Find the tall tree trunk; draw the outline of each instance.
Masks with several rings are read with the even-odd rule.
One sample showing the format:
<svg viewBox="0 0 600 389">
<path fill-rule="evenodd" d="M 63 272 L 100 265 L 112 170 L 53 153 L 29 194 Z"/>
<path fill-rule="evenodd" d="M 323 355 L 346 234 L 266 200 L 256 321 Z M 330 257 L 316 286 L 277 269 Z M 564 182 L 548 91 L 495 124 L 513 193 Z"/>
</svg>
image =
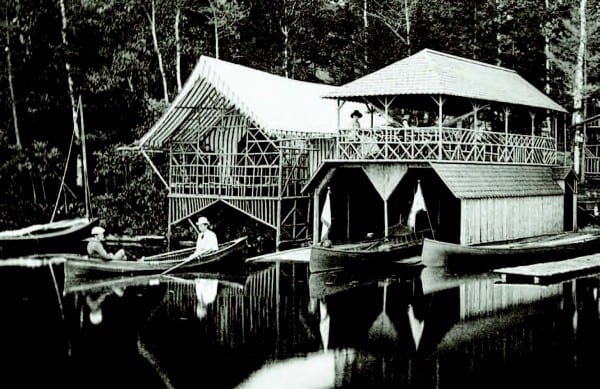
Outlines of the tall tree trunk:
<svg viewBox="0 0 600 389">
<path fill-rule="evenodd" d="M 363 47 L 364 65 L 364 69 L 365 73 L 367 72 L 369 67 L 368 66 L 368 0 L 364 0 L 363 3 L 363 25 L 364 29 L 363 36 Z"/>
<path fill-rule="evenodd" d="M 284 24 L 281 28 L 284 38 L 284 43 L 283 62 L 284 76 L 289 79 L 289 26 Z"/>
<path fill-rule="evenodd" d="M 214 5 L 212 0 L 210 0 L 209 3 L 213 17 L 214 32 L 215 44 L 215 58 L 219 60 L 219 39 L 218 26 L 217 11 L 215 5 Z"/>
<path fill-rule="evenodd" d="M 147 16 L 150 22 L 154 49 L 157 55 L 159 70 L 161 75 L 164 95 L 164 102 L 169 103 L 168 87 L 167 82 L 166 76 L 164 68 L 162 56 L 158 43 L 156 25 L 156 13 L 155 0 L 151 0 L 151 14 Z"/>
<path fill-rule="evenodd" d="M 70 64 L 67 55 L 65 61 L 65 65 L 67 76 L 69 96 L 71 102 L 72 114 L 73 127 L 75 135 L 79 139 L 80 135 L 77 120 L 77 106 L 74 91 L 74 85 L 71 74 Z M 62 27 L 61 30 L 62 41 L 64 48 L 65 52 L 68 52 L 67 28 L 68 22 L 64 1 L 65 0 L 59 0 L 59 4 L 61 12 Z"/>
<path fill-rule="evenodd" d="M 410 32 L 411 30 L 410 13 L 408 1 L 409 0 L 405 0 L 404 3 L 405 28 L 406 34 L 406 39 L 405 37 L 407 48 L 407 55 L 411 55 L 411 47 Z"/>
<path fill-rule="evenodd" d="M 181 14 L 181 9 L 179 3 L 176 9 L 174 30 L 175 30 L 176 59 L 176 75 L 178 92 L 181 92 L 182 87 L 181 74 L 181 44 L 180 39 L 179 26 Z"/>
<path fill-rule="evenodd" d="M 574 110 L 573 119 L 573 124 L 582 121 L 584 92 L 584 81 L 585 76 L 584 73 L 587 39 L 586 13 L 587 5 L 587 0 L 580 0 L 579 7 L 580 34 L 579 39 L 579 45 L 577 55 L 577 60 L 575 69 L 575 73 L 573 93 L 573 106 Z"/>
<path fill-rule="evenodd" d="M 546 94 L 549 94 L 551 90 L 550 79 L 551 66 L 550 57 L 550 29 L 546 21 L 546 25 L 541 27 L 544 33 L 544 37 L 545 45 L 544 43 L 545 66 L 545 90 Z M 549 7 L 549 0 L 545 0 L 545 5 L 546 13 L 548 13 Z"/>
<path fill-rule="evenodd" d="M 15 133 L 15 142 L 18 149 L 21 149 L 22 147 L 18 122 L 16 99 L 14 90 L 12 65 L 10 37 L 10 27 L 8 15 L 8 1 L 6 7 L 6 12 L 5 16 L 6 20 L 6 44 L 7 66 L 8 78 L 9 90 L 11 98 L 11 104 L 13 120 L 13 124 Z"/>
</svg>

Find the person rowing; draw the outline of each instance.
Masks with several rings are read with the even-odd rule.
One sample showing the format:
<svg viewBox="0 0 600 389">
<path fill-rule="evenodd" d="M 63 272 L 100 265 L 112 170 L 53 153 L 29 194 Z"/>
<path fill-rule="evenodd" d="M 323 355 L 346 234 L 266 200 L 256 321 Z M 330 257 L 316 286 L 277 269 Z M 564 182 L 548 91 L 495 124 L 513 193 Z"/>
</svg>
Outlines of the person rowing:
<svg viewBox="0 0 600 389">
<path fill-rule="evenodd" d="M 111 253 L 107 252 L 103 245 L 105 229 L 99 226 L 95 226 L 97 227 L 93 227 L 91 232 L 92 236 L 87 245 L 87 252 L 90 257 L 95 258 L 102 259 L 103 261 L 120 260 L 127 260 L 127 256 L 124 249 L 120 249 L 115 253 Z"/>
<path fill-rule="evenodd" d="M 200 231 L 197 239 L 195 251 L 186 259 L 194 258 L 212 251 L 218 250 L 218 240 L 216 235 L 213 231 L 208 228 L 210 224 L 207 218 L 201 215 L 196 223 Z"/>
</svg>

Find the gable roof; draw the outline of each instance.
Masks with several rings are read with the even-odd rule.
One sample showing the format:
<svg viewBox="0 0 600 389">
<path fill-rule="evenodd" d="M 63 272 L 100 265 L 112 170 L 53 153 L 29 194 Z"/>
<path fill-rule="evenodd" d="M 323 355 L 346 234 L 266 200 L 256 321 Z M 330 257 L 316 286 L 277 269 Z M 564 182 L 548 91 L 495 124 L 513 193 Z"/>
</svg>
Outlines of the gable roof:
<svg viewBox="0 0 600 389">
<path fill-rule="evenodd" d="M 234 110 L 248 118 L 249 122 L 266 131 L 289 131 L 311 133 L 335 133 L 338 128 L 337 102 L 321 98 L 335 87 L 328 85 L 300 81 L 286 78 L 248 67 L 205 56 L 202 56 L 180 92 L 163 115 L 138 142 L 138 146 L 161 147 L 169 140 L 177 140 L 192 132 L 197 137 L 198 128 L 207 128 L 217 123 L 220 119 L 220 108 L 227 110 Z M 365 104 L 346 103 L 341 107 L 340 119 L 348 121 L 351 113 L 355 108 L 366 113 Z M 197 107 L 209 108 L 199 113 Z"/>
<path fill-rule="evenodd" d="M 470 199 L 516 197 L 537 196 L 549 196 L 562 195 L 563 191 L 553 177 L 553 169 L 549 166 L 498 165 L 431 162 L 432 167 L 451 192 L 459 199 Z"/>
<path fill-rule="evenodd" d="M 545 109 L 566 112 L 564 108 L 545 95 L 513 70 L 427 49 L 425 49 L 413 55 L 344 85 L 324 96 L 330 98 L 352 100 L 359 97 L 374 96 L 422 95 L 445 95 Z"/>
</svg>

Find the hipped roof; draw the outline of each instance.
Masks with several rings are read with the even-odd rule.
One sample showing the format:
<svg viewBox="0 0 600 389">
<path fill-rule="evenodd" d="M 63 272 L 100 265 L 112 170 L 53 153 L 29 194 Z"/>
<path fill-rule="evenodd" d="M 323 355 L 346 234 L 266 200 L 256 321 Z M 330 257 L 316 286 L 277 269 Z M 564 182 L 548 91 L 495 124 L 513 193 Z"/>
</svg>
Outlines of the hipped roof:
<svg viewBox="0 0 600 389">
<path fill-rule="evenodd" d="M 220 121 L 220 109 L 214 108 L 234 109 L 249 119 L 250 123 L 266 131 L 289 131 L 309 133 L 335 133 L 338 128 L 337 102 L 321 98 L 336 87 L 328 85 L 305 82 L 286 78 L 240 65 L 202 55 L 181 91 L 163 115 L 139 141 L 138 145 L 142 147 L 159 148 L 171 140 L 189 140 L 198 137 L 198 128 L 206 129 Z M 365 115 L 365 104 L 347 103 L 342 106 L 340 114 L 341 126 L 348 122 L 352 111 L 357 108 Z M 207 108 L 199 115 L 197 107 Z"/>
<path fill-rule="evenodd" d="M 552 166 L 495 165 L 460 163 L 451 163 L 431 162 L 431 166 L 455 197 L 459 199 L 470 199 L 493 198 L 537 196 L 549 196 L 562 195 L 563 191 L 554 179 Z"/>
<path fill-rule="evenodd" d="M 356 80 L 346 84 L 323 97 L 347 100 L 358 100 L 364 97 L 414 95 L 442 95 L 531 107 L 566 112 L 566 110 L 532 85 L 513 70 L 428 49 L 424 50 Z"/>
</svg>

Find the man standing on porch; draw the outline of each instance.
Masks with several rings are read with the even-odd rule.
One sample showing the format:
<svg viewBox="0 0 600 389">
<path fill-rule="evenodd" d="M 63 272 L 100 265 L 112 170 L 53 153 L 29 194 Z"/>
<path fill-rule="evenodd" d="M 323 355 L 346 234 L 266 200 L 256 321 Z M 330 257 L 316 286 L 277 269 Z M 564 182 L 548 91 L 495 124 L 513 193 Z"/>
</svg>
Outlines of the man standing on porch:
<svg viewBox="0 0 600 389">
<path fill-rule="evenodd" d="M 197 241 L 195 251 L 187 258 L 193 258 L 208 252 L 218 250 L 218 240 L 216 234 L 212 231 L 208 229 L 209 223 L 208 219 L 202 215 L 196 223 L 200 231 Z"/>
</svg>

